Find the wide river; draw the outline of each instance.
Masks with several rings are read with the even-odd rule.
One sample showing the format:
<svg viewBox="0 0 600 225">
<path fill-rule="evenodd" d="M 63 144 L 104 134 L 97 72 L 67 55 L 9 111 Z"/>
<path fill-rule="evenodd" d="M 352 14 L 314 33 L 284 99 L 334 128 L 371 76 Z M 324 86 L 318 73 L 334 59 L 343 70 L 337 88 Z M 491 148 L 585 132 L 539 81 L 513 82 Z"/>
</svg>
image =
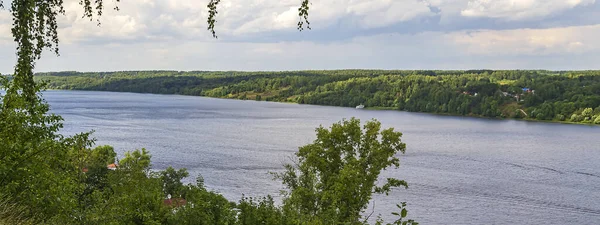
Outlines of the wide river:
<svg viewBox="0 0 600 225">
<path fill-rule="evenodd" d="M 244 194 L 251 196 L 268 195 L 279 196 L 280 184 L 267 173 L 280 171 L 283 164 L 291 162 L 291 158 L 300 146 L 310 143 L 315 137 L 314 129 L 320 125 L 327 126 L 344 118 L 356 117 L 364 121 L 375 118 L 382 122 L 384 127 L 392 127 L 404 133 L 403 140 L 407 145 L 407 153 L 401 156 L 401 168 L 387 171 L 382 175 L 405 179 L 409 184 L 409 189 L 396 189 L 388 196 L 375 197 L 375 210 L 386 218 L 399 202 L 408 201 L 409 216 L 424 224 L 600 224 L 600 127 L 503 120 L 456 117 L 394 111 L 375 111 L 347 108 L 217 99 L 188 96 L 76 91 L 47 91 L 44 95 L 50 104 L 53 112 L 61 115 L 65 118 L 64 134 L 95 130 L 96 143 L 113 145 L 121 157 L 125 151 L 146 147 L 151 152 L 154 168 L 161 169 L 171 166 L 188 168 L 192 177 L 202 174 L 208 188 L 221 193 L 230 200 L 236 201 Z"/>
</svg>

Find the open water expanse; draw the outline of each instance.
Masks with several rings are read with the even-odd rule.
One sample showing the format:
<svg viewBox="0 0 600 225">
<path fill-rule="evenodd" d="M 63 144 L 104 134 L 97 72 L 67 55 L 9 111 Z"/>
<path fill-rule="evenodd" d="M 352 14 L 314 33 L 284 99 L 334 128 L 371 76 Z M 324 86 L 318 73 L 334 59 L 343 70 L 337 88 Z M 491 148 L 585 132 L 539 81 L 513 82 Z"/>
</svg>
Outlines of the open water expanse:
<svg viewBox="0 0 600 225">
<path fill-rule="evenodd" d="M 62 115 L 65 119 L 64 134 L 95 130 L 94 136 L 99 144 L 113 145 L 121 157 L 126 150 L 145 148 L 151 151 L 154 169 L 163 169 L 169 166 L 189 168 L 191 179 L 201 173 L 208 188 L 219 192 L 232 201 L 237 201 L 242 195 L 257 196 L 270 194 L 277 197 L 282 186 L 267 173 L 280 171 L 300 146 L 310 143 L 315 137 L 314 129 L 320 125 L 327 126 L 344 118 L 356 117 L 364 121 L 375 118 L 382 122 L 384 128 L 391 127 L 404 133 L 403 140 L 407 145 L 407 153 L 400 157 L 401 165 L 399 169 L 389 170 L 382 174 L 406 180 L 411 188 L 394 190 L 389 196 L 375 197 L 376 214 L 381 212 L 385 219 L 398 202 L 408 201 L 409 216 L 426 225 L 431 224 L 600 224 L 600 127 L 532 122 L 443 116 L 395 111 L 376 111 L 347 108 L 205 98 L 188 96 L 76 91 L 47 91 L 43 94 L 51 105 L 52 112 Z"/>
</svg>

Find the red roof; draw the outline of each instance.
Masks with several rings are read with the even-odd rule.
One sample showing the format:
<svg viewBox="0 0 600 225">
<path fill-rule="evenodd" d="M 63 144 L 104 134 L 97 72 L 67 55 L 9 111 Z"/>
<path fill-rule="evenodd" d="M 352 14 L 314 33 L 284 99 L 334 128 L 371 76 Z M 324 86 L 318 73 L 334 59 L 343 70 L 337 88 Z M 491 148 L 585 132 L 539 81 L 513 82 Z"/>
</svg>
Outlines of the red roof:
<svg viewBox="0 0 600 225">
<path fill-rule="evenodd" d="M 115 170 L 117 167 L 117 165 L 113 163 L 114 164 L 111 164 L 107 165 L 107 169 Z M 82 172 L 86 173 L 87 172 L 89 171 L 87 167 L 83 167 L 85 168 L 82 168 Z"/>
<path fill-rule="evenodd" d="M 185 199 L 181 198 L 175 198 L 171 199 L 165 199 L 164 202 L 165 205 L 173 207 L 179 207 L 184 205 L 188 202 Z"/>
</svg>

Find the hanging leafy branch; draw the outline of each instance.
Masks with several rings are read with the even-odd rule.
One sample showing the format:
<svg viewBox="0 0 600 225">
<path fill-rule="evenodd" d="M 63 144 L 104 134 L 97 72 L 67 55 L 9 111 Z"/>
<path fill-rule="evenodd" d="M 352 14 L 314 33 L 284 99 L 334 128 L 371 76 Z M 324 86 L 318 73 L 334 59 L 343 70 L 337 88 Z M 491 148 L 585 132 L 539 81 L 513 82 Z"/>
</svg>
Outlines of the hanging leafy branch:
<svg viewBox="0 0 600 225">
<path fill-rule="evenodd" d="M 310 27 L 310 23 L 308 20 L 309 2 L 309 0 L 303 0 L 301 5 L 298 9 L 300 20 L 299 18 L 298 26 L 298 30 L 300 31 L 304 30 L 304 25 L 306 22 L 306 28 L 311 29 Z"/>
<path fill-rule="evenodd" d="M 216 20 L 216 14 L 218 14 L 217 10 L 217 6 L 220 2 L 220 0 L 210 0 L 209 4 L 207 5 L 209 14 L 207 21 L 208 25 L 208 30 L 213 34 L 211 35 L 215 38 L 218 38 L 214 29 Z"/>
</svg>

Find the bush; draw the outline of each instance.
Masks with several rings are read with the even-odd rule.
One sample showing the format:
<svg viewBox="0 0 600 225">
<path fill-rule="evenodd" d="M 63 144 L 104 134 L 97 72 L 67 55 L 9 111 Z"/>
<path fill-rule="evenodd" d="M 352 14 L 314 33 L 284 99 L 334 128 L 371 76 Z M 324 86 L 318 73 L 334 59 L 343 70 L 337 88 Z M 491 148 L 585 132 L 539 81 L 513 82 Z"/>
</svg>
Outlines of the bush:
<svg viewBox="0 0 600 225">
<path fill-rule="evenodd" d="M 581 115 L 586 118 L 591 118 L 591 117 L 593 114 L 593 109 L 591 108 L 586 108 L 582 111 Z"/>
<path fill-rule="evenodd" d="M 577 114 L 573 114 L 571 117 L 571 121 L 574 122 L 580 122 L 584 119 L 583 118 L 582 116 Z"/>
</svg>

